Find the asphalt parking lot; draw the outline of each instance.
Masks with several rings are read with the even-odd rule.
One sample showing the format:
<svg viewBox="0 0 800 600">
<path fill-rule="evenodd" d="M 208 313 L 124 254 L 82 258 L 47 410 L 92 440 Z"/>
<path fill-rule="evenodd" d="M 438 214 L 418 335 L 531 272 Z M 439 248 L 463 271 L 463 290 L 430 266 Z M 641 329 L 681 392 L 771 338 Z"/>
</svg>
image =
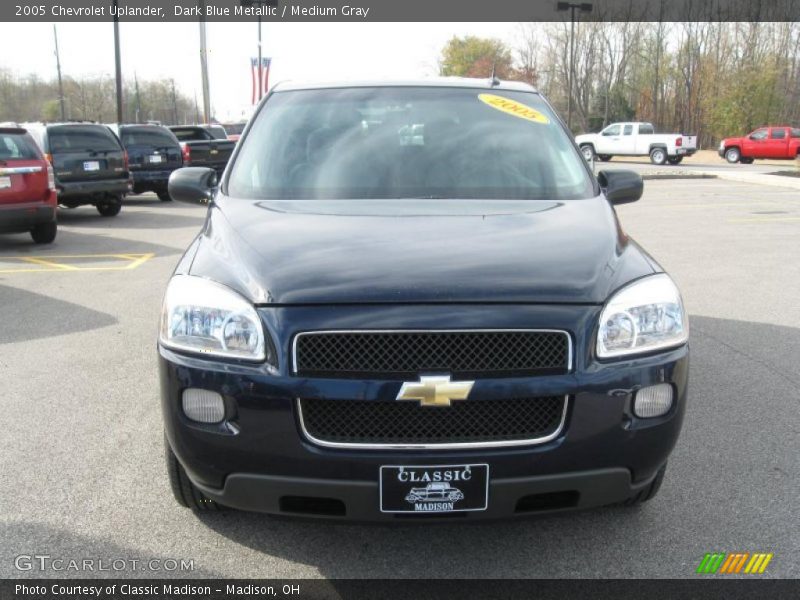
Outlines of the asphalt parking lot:
<svg viewBox="0 0 800 600">
<path fill-rule="evenodd" d="M 90 207 L 61 212 L 57 242 L 50 247 L 34 247 L 27 235 L 0 236 L 0 302 L 5 317 L 0 332 L 0 373 L 4 435 L 0 436 L 0 577 L 58 576 L 399 577 L 692 577 L 705 552 L 774 552 L 766 577 L 800 577 L 800 372 L 796 366 L 800 350 L 800 191 L 711 179 L 648 181 L 642 201 L 618 208 L 623 227 L 661 262 L 678 282 L 691 315 L 692 355 L 690 399 L 683 432 L 659 496 L 638 509 L 612 508 L 494 524 L 369 526 L 288 520 L 235 512 L 196 515 L 177 506 L 169 493 L 162 455 L 162 432 L 156 373 L 156 328 L 162 292 L 177 259 L 203 223 L 204 208 L 161 202 L 149 195 L 129 198 L 119 217 L 104 220 Z M 14 557 L 39 553 L 67 559 L 192 559 L 194 570 L 150 572 L 128 568 L 117 572 L 18 571 Z"/>
</svg>

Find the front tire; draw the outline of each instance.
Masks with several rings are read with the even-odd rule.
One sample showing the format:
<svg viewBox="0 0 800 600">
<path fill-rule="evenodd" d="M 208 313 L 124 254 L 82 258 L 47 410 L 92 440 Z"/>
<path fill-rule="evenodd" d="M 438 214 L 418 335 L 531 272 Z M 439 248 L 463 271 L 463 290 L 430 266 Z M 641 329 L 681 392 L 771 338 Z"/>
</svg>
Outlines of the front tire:
<svg viewBox="0 0 800 600">
<path fill-rule="evenodd" d="M 725 157 L 727 161 L 732 164 L 739 162 L 741 156 L 740 151 L 737 147 L 728 148 L 725 152 Z"/>
<path fill-rule="evenodd" d="M 667 154 L 665 149 L 661 148 L 653 148 L 650 153 L 650 159 L 652 163 L 659 166 L 664 165 L 667 160 Z"/>
<path fill-rule="evenodd" d="M 172 451 L 165 437 L 165 455 L 170 486 L 174 497 L 178 504 L 184 507 L 189 508 L 195 511 L 219 511 L 225 508 L 214 501 L 206 497 L 190 480 L 184 469 Z"/>
<path fill-rule="evenodd" d="M 580 147 L 581 153 L 586 161 L 589 162 L 593 161 L 595 157 L 595 154 L 593 146 L 589 144 L 585 144 Z"/>
<path fill-rule="evenodd" d="M 40 224 L 34 227 L 30 232 L 33 241 L 37 244 L 50 244 L 55 240 L 57 233 L 57 225 L 56 221 Z"/>
</svg>

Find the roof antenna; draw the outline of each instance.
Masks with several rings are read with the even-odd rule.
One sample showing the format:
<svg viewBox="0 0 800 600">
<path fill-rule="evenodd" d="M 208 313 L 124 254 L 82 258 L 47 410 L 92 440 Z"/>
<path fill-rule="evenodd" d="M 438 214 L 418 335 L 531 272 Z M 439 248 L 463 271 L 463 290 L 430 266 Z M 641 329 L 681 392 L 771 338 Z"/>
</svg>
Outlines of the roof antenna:
<svg viewBox="0 0 800 600">
<path fill-rule="evenodd" d="M 499 86 L 501 84 L 500 80 L 496 77 L 496 58 L 493 62 L 492 71 L 491 75 L 490 86 L 493 87 Z"/>
</svg>

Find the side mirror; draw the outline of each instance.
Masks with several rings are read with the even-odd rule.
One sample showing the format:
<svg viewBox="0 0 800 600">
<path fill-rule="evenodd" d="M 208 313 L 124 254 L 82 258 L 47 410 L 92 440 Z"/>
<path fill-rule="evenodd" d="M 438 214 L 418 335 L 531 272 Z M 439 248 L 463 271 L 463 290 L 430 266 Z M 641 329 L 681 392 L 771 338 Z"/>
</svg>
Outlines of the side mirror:
<svg viewBox="0 0 800 600">
<path fill-rule="evenodd" d="M 640 199 L 643 193 L 643 181 L 640 175 L 636 171 L 622 170 L 604 170 L 599 172 L 597 177 L 601 187 L 608 201 L 614 205 L 623 204 L 634 202 Z"/>
<path fill-rule="evenodd" d="M 218 183 L 217 173 L 213 169 L 202 167 L 185 167 L 173 171 L 169 178 L 168 189 L 170 197 L 177 201 L 194 204 L 207 204 L 214 196 Z"/>
</svg>

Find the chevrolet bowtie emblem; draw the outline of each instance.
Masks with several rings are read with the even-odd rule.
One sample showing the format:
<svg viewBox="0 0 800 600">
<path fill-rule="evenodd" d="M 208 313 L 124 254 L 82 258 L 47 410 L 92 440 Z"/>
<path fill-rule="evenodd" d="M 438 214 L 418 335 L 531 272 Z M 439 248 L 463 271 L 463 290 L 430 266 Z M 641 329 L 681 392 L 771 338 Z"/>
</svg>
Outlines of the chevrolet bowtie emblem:
<svg viewBox="0 0 800 600">
<path fill-rule="evenodd" d="M 445 407 L 450 406 L 452 400 L 466 400 L 474 384 L 474 381 L 462 381 L 452 382 L 449 376 L 421 376 L 419 382 L 404 382 L 397 396 L 397 400 L 418 400 L 421 406 L 432 407 Z"/>
</svg>

